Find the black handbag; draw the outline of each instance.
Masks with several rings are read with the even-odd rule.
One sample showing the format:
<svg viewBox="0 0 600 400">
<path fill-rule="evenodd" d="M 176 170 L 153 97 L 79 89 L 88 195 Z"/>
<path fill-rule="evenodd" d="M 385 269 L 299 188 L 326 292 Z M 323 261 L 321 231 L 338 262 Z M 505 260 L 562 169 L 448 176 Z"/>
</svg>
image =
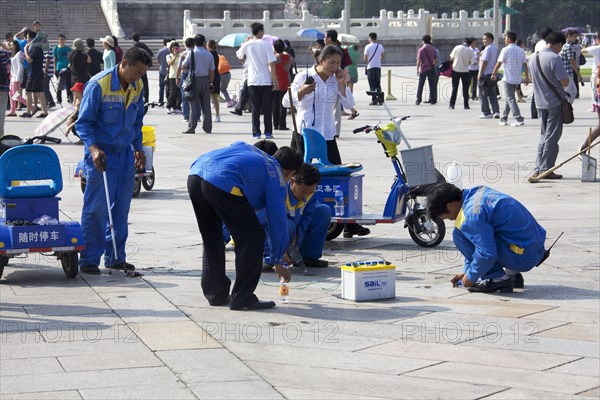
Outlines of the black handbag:
<svg viewBox="0 0 600 400">
<path fill-rule="evenodd" d="M 580 52 L 579 61 L 579 65 L 581 66 L 586 64 L 586 57 L 581 53 Z"/>
<path fill-rule="evenodd" d="M 560 99 L 561 105 L 561 112 L 563 120 L 563 124 L 570 124 L 574 122 L 574 115 L 573 108 L 570 102 L 565 97 L 561 97 L 554 86 L 549 81 L 546 77 L 541 66 L 539 59 L 539 54 L 537 54 L 536 61 L 540 74 L 546 83 L 550 88 L 555 95 Z"/>
<path fill-rule="evenodd" d="M 191 66 L 188 74 L 182 85 L 183 90 L 187 93 L 185 93 L 186 98 L 193 98 L 195 94 L 194 95 L 195 83 L 195 58 L 193 49 L 190 50 L 191 62 Z M 192 95 L 190 97 L 188 93 Z"/>
</svg>

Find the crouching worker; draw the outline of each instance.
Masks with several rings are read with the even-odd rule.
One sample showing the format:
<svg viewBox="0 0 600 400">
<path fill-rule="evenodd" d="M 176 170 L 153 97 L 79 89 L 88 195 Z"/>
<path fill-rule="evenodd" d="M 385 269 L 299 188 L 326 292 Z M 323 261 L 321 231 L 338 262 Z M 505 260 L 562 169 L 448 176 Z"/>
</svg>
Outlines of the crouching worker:
<svg viewBox="0 0 600 400">
<path fill-rule="evenodd" d="M 484 186 L 462 190 L 451 184 L 446 183 L 434 186 L 427 197 L 429 211 L 431 215 L 455 221 L 455 228 L 453 232 L 453 241 L 465 258 L 464 273 L 455 275 L 451 280 L 454 286 L 458 286 L 459 281 L 472 292 L 512 292 L 513 288 L 524 288 L 524 282 L 521 272 L 525 272 L 542 263 L 547 256 L 544 247 L 546 232 L 524 206 L 512 197 Z"/>
<path fill-rule="evenodd" d="M 314 195 L 317 185 L 320 181 L 320 174 L 318 169 L 311 164 L 305 163 L 300 170 L 287 184 L 287 195 L 285 201 L 287 212 L 287 219 L 288 234 L 290 239 L 289 246 L 297 249 L 307 267 L 320 268 L 328 268 L 328 262 L 320 259 L 322 255 L 324 245 L 331 217 L 331 209 L 326 205 L 320 204 Z M 274 263 L 270 256 L 271 252 L 269 238 L 265 242 L 265 256 L 263 264 L 263 272 L 268 272 L 273 269 Z M 257 214 L 268 233 L 266 210 L 261 210 Z"/>
<path fill-rule="evenodd" d="M 253 146 L 242 142 L 237 142 L 228 147 L 209 152 L 199 157 L 191 166 L 187 186 L 203 241 L 203 269 L 201 283 L 204 294 L 211 306 L 229 305 L 231 310 L 256 310 L 276 307 L 273 301 L 260 301 L 254 293 L 260 278 L 265 236 L 265 232 L 254 210 L 266 208 L 272 257 L 277 275 L 286 282 L 290 282 L 291 274 L 282 264 L 283 255 L 289 242 L 285 206 L 286 182 L 299 171 L 303 163 L 301 155 L 288 147 L 282 147 L 272 157 Z M 235 256 L 236 280 L 230 295 L 231 280 L 225 274 L 225 245 L 223 239 L 223 223 L 227 228 L 235 242 Z"/>
</svg>

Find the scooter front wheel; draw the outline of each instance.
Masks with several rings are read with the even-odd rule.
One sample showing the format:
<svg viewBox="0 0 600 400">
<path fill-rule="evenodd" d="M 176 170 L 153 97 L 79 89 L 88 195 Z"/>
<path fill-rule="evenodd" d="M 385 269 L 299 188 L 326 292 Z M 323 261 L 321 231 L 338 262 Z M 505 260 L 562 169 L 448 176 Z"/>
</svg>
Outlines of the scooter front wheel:
<svg viewBox="0 0 600 400">
<path fill-rule="evenodd" d="M 427 248 L 435 247 L 441 243 L 444 239 L 446 230 L 445 225 L 442 219 L 438 217 L 432 219 L 427 215 L 422 215 L 419 217 L 414 219 L 412 223 L 408 223 L 409 234 L 415 243 L 422 247 L 429 247 Z"/>
<path fill-rule="evenodd" d="M 327 233 L 326 238 L 327 241 L 332 240 L 336 238 L 342 233 L 344 228 L 344 224 L 340 223 L 330 223 Z"/>
</svg>

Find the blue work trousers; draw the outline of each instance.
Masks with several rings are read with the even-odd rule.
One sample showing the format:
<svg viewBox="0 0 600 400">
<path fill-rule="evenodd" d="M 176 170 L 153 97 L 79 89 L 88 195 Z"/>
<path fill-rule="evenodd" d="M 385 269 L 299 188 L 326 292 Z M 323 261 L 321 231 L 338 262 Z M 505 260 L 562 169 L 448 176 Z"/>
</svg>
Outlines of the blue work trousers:
<svg viewBox="0 0 600 400">
<path fill-rule="evenodd" d="M 110 202 L 117 249 L 117 256 L 114 255 L 109 222 L 107 203 L 102 173 L 94 167 L 91 155 L 86 149 L 84 156 L 84 165 L 86 180 L 86 186 L 84 194 L 81 222 L 86 249 L 81 252 L 79 263 L 80 267 L 91 265 L 99 266 L 101 257 L 104 253 L 105 266 L 111 266 L 126 261 L 125 247 L 128 234 L 128 216 L 132 196 L 135 170 L 133 152 L 130 148 L 117 152 L 104 149 L 106 156 L 106 168 L 109 198 Z"/>
<path fill-rule="evenodd" d="M 305 233 L 299 248 L 300 252 L 303 257 L 316 260 L 321 258 L 326 237 L 331 217 L 331 209 L 327 205 L 320 204 L 316 205 L 313 217 Z M 264 262 L 268 264 L 272 264 L 270 256 L 270 249 L 268 235 L 264 247 Z M 296 231 L 296 226 L 294 221 L 288 219 L 288 233 L 290 238 L 294 238 Z M 267 225 L 263 225 L 267 233 L 268 231 Z"/>
<path fill-rule="evenodd" d="M 509 246 L 510 244 L 503 241 L 496 237 L 496 245 L 498 257 L 495 264 L 489 271 L 485 272 L 479 278 L 483 280 L 488 279 L 493 279 L 502 277 L 505 273 L 504 268 L 521 272 L 526 272 L 532 269 L 542 258 L 544 254 L 544 248 L 525 248 L 523 254 L 520 255 L 512 251 Z M 473 243 L 469 241 L 459 229 L 453 229 L 453 242 L 466 259 L 465 264 L 472 262 L 475 251 L 475 247 Z"/>
</svg>

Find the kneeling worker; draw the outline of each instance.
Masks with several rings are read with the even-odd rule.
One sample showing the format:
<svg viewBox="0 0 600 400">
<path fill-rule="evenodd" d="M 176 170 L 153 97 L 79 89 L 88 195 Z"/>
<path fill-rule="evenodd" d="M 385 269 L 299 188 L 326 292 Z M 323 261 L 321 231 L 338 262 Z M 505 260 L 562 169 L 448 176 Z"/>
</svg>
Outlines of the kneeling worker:
<svg viewBox="0 0 600 400">
<path fill-rule="evenodd" d="M 278 276 L 288 283 L 292 275 L 282 264 L 282 257 L 289 242 L 285 207 L 286 183 L 299 170 L 303 163 L 301 155 L 288 147 L 282 147 L 272 157 L 253 146 L 242 142 L 237 142 L 228 147 L 211 151 L 199 157 L 191 166 L 187 186 L 203 241 L 203 269 L 201 283 L 204 294 L 210 305 L 216 306 L 229 304 L 232 310 L 255 310 L 276 307 L 273 301 L 259 301 L 254 292 L 260 278 L 265 232 L 256 215 L 255 209 L 266 208 L 271 244 L 271 253 Z M 223 223 L 227 227 L 236 244 L 235 249 L 236 280 L 230 296 L 230 281 L 225 272 L 225 245 L 223 239 Z"/>
<path fill-rule="evenodd" d="M 453 232 L 453 241 L 465 258 L 464 273 L 455 275 L 450 281 L 457 287 L 459 281 L 472 292 L 512 292 L 513 288 L 523 288 L 524 282 L 521 272 L 525 272 L 542 263 L 549 253 L 544 250 L 546 232 L 524 206 L 512 197 L 484 186 L 462 190 L 451 184 L 445 183 L 433 187 L 427 197 L 429 211 L 432 217 L 436 216 L 455 221 L 455 228 Z"/>
<path fill-rule="evenodd" d="M 321 259 L 323 249 L 331 217 L 331 208 L 326 205 L 319 203 L 314 195 L 317 185 L 320 181 L 320 174 L 318 168 L 305 162 L 300 171 L 287 184 L 287 196 L 285 201 L 288 218 L 287 222 L 290 245 L 298 249 L 307 267 L 320 268 L 328 267 L 328 262 Z M 271 252 L 268 238 L 265 242 L 265 256 L 263 266 L 263 272 L 272 271 L 274 263 L 270 256 Z M 261 221 L 268 231 L 266 224 L 266 210 L 262 210 L 257 213 Z"/>
</svg>

